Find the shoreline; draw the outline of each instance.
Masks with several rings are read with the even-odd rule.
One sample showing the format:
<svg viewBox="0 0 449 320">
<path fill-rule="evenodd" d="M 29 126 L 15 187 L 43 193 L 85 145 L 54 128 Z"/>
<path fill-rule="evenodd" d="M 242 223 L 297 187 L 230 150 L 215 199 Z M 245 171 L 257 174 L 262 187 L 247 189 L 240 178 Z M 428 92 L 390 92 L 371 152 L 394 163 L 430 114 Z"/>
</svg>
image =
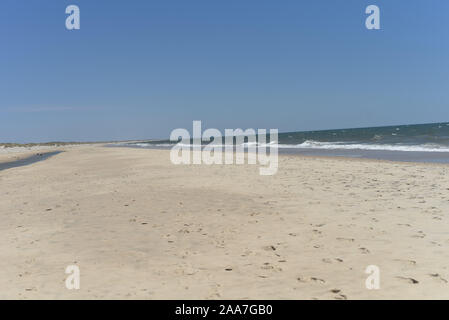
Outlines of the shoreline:
<svg viewBox="0 0 449 320">
<path fill-rule="evenodd" d="M 24 162 L 21 166 L 27 166 L 48 159 L 47 154 L 51 153 L 51 156 L 64 152 L 68 149 L 75 147 L 96 147 L 133 149 L 152 150 L 169 151 L 169 149 L 163 148 L 146 148 L 120 145 L 100 144 L 93 143 L 88 145 L 87 143 L 82 145 L 77 144 L 62 146 L 43 146 L 43 149 L 39 146 L 34 146 L 32 151 L 29 147 L 21 147 L 13 152 L 5 153 L 0 153 L 0 171 L 16 167 L 13 163 L 20 162 Z M 405 164 L 442 167 L 448 167 L 449 163 L 443 162 L 406 161 L 359 157 L 324 155 L 317 155 L 303 154 L 295 152 L 282 152 L 277 155 L 280 157 L 296 157 L 306 159 L 320 159 L 324 160 L 328 159 L 333 160 L 378 163 Z M 43 156 L 43 159 L 36 157 L 38 156 Z M 220 164 L 217 166 L 222 166 L 225 164 Z M 241 165 L 234 164 L 234 165 L 241 166 Z"/>
<path fill-rule="evenodd" d="M 424 165 L 445 166 L 449 166 L 449 158 L 447 162 L 433 162 L 400 160 L 379 159 L 375 158 L 363 157 L 339 156 L 331 155 L 321 155 L 303 154 L 299 152 L 279 152 L 278 155 L 280 157 L 303 157 L 307 159 L 317 158 L 318 159 L 331 159 L 348 161 L 349 160 L 358 161 L 381 162 L 400 164 L 409 164 Z M 126 148 L 148 150 L 155 150 L 170 151 L 170 148 L 160 147 L 140 147 L 136 146 L 116 145 L 110 145 L 108 144 L 104 147 L 111 148 Z M 393 151 L 396 152 L 402 152 L 400 151 Z M 245 150 L 245 155 L 247 152 Z"/>
<path fill-rule="evenodd" d="M 325 158 L 351 160 L 362 160 L 398 163 L 424 164 L 441 165 L 445 166 L 449 165 L 449 153 L 443 152 L 439 153 L 431 152 L 401 151 L 385 151 L 379 150 L 375 151 L 367 150 L 331 150 L 309 149 L 283 149 L 278 149 L 278 156 L 296 156 L 308 158 Z M 91 142 L 70 144 L 70 143 L 59 145 L 48 145 L 48 143 L 38 144 L 32 144 L 32 146 L 27 146 L 23 145 L 10 147 L 4 147 L 5 144 L 0 144 L 0 163 L 11 162 L 19 160 L 32 155 L 36 152 L 43 151 L 49 152 L 54 151 L 86 146 L 101 146 L 115 148 L 150 149 L 151 150 L 170 150 L 170 148 L 162 147 L 141 147 L 123 144 L 126 143 L 140 142 L 140 140 L 125 141 L 101 143 Z M 373 154 L 386 154 L 403 155 L 403 159 L 397 159 L 386 157 L 382 158 L 373 156 L 365 156 L 370 153 Z M 431 160 L 425 161 L 425 157 L 430 155 L 438 156 L 446 156 L 443 160 L 437 161 Z M 411 160 L 407 160 L 407 155 L 416 156 Z M 346 155 L 335 155 L 335 153 L 346 153 Z M 420 161 L 415 158 L 421 158 Z M 353 154 L 359 154 L 356 156 Z"/>
</svg>

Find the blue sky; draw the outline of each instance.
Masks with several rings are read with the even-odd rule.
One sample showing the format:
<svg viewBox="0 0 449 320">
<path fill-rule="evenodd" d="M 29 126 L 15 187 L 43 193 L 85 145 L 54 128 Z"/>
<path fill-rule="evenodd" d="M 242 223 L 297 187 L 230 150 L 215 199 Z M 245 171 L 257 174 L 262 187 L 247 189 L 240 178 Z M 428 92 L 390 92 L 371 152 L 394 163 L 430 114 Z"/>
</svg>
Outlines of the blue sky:
<svg viewBox="0 0 449 320">
<path fill-rule="evenodd" d="M 0 5 L 0 141 L 20 142 L 62 140 L 96 140 L 166 138 L 174 128 L 184 127 L 191 130 L 192 120 L 203 120 L 203 128 L 277 128 L 281 131 L 291 131 L 449 121 L 449 0 L 394 0 L 339 0 L 284 0 L 280 1 L 248 0 L 175 0 L 169 1 L 135 0 L 131 1 L 81 0 L 1 0 Z M 65 27 L 65 7 L 71 4 L 79 5 L 81 13 L 81 30 L 68 31 Z M 379 5 L 381 12 L 381 30 L 366 30 L 365 25 L 365 7 L 371 4 Z"/>
</svg>

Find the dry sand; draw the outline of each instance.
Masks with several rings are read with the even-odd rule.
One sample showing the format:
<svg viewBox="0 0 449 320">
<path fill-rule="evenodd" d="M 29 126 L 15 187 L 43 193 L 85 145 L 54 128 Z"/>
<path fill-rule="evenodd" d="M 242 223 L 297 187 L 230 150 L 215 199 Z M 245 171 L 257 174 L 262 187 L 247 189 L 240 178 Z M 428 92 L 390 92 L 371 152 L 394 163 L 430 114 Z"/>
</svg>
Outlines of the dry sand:
<svg viewBox="0 0 449 320">
<path fill-rule="evenodd" d="M 260 176 L 257 165 L 220 165 L 175 166 L 170 163 L 168 151 L 90 146 L 79 146 L 32 165 L 0 171 L 0 212 L 2 220 L 0 234 L 0 298 L 75 299 L 85 298 L 192 299 L 332 299 L 449 298 L 449 165 L 438 165 L 292 156 L 280 156 L 279 172 L 273 176 Z M 81 273 L 81 290 L 65 289 L 65 267 L 74 264 L 79 265 Z M 380 290 L 367 290 L 365 269 L 369 264 L 380 267 Z M 0 155 L 1 162 L 9 155 Z"/>
</svg>

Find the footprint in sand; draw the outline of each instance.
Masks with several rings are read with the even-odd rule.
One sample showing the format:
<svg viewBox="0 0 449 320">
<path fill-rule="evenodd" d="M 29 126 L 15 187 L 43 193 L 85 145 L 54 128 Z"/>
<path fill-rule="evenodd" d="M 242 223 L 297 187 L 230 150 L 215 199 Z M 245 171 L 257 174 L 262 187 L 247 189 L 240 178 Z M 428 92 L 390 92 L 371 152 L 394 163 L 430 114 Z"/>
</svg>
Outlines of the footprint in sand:
<svg viewBox="0 0 449 320">
<path fill-rule="evenodd" d="M 353 242 L 356 240 L 352 238 L 337 237 L 336 239 L 340 241 L 346 241 Z"/>
<path fill-rule="evenodd" d="M 311 277 L 310 280 L 317 283 L 324 284 L 326 281 L 322 279 L 315 277 Z"/>
<path fill-rule="evenodd" d="M 410 277 L 406 277 L 399 276 L 395 277 L 404 281 L 406 281 L 411 284 L 418 284 L 419 282 L 419 281 Z"/>
<path fill-rule="evenodd" d="M 359 252 L 360 250 L 362 254 L 368 254 L 371 252 L 366 248 L 363 247 L 359 248 Z"/>
<path fill-rule="evenodd" d="M 262 267 L 261 265 L 261 269 L 268 270 L 274 269 L 274 266 L 270 265 L 270 264 L 269 262 L 265 262 L 263 265 Z"/>
<path fill-rule="evenodd" d="M 429 242 L 433 245 L 440 247 L 443 246 L 441 244 L 435 241 L 433 241 Z"/>
<path fill-rule="evenodd" d="M 297 277 L 297 281 L 304 283 L 311 282 L 322 284 L 324 284 L 326 281 L 322 279 L 315 277 L 311 277 L 307 278 L 302 276 L 298 276 L 300 277 Z"/>
<path fill-rule="evenodd" d="M 403 223 L 399 223 L 396 225 L 401 226 L 411 227 L 411 225 L 406 223 L 405 224 Z"/>
<path fill-rule="evenodd" d="M 445 279 L 441 277 L 442 276 L 437 273 L 433 273 L 435 274 L 430 274 L 428 275 L 435 279 L 439 281 L 444 283 L 448 283 L 449 282 Z"/>
<path fill-rule="evenodd" d="M 417 265 L 416 264 L 416 261 L 412 260 L 402 259 L 396 259 L 393 261 L 396 261 L 406 264 L 413 266 Z"/>
<path fill-rule="evenodd" d="M 417 234 L 411 236 L 411 237 L 416 238 L 424 238 L 426 235 L 422 232 L 424 231 L 418 231 Z"/>
</svg>

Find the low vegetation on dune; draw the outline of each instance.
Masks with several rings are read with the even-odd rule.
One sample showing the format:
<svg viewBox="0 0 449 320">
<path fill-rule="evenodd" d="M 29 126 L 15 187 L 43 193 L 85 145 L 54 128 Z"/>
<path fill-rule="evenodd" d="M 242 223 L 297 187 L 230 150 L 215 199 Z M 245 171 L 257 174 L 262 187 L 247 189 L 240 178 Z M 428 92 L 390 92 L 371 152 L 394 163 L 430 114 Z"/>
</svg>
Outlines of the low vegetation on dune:
<svg viewBox="0 0 449 320">
<path fill-rule="evenodd" d="M 90 144 L 95 142 L 46 142 L 44 143 L 23 143 L 25 144 L 17 143 L 0 143 L 0 147 L 2 148 L 21 147 L 26 147 L 45 146 L 62 146 L 66 145 L 85 144 Z"/>
</svg>

